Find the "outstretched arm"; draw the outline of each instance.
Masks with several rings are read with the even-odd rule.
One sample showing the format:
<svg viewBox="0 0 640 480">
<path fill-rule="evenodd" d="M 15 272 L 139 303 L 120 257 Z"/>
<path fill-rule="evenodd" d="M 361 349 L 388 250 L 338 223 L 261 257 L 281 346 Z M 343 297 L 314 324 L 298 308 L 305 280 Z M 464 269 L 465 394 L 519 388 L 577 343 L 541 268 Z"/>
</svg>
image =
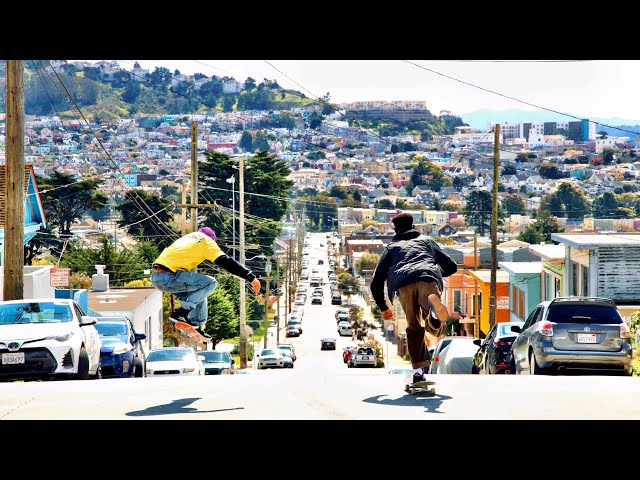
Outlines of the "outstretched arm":
<svg viewBox="0 0 640 480">
<path fill-rule="evenodd" d="M 370 288 L 373 299 L 382 312 L 389 310 L 384 294 L 384 287 L 389 267 L 387 257 L 387 249 L 385 248 L 376 267 L 371 281 Z"/>
<path fill-rule="evenodd" d="M 250 282 L 253 290 L 257 294 L 259 294 L 261 287 L 260 282 L 252 272 L 244 266 L 232 258 L 225 254 L 218 256 L 214 261 L 215 264 L 230 273 L 246 280 Z"/>
</svg>

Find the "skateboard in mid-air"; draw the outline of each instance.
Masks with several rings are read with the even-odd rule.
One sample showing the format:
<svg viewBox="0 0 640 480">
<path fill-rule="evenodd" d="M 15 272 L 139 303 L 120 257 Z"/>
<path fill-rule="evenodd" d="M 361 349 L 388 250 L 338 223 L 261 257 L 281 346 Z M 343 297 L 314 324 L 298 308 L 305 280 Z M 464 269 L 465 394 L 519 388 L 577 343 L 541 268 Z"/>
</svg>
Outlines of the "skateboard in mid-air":
<svg viewBox="0 0 640 480">
<path fill-rule="evenodd" d="M 405 384 L 405 391 L 413 395 L 419 392 L 426 392 L 434 396 L 436 392 L 435 387 L 431 387 L 437 382 L 429 380 L 424 380 L 417 382 L 413 383 Z"/>
<path fill-rule="evenodd" d="M 195 340 L 199 342 L 204 342 L 209 340 L 196 331 L 195 327 L 186 322 L 178 321 L 174 322 L 176 330 L 180 331 L 180 334 L 189 338 Z"/>
</svg>

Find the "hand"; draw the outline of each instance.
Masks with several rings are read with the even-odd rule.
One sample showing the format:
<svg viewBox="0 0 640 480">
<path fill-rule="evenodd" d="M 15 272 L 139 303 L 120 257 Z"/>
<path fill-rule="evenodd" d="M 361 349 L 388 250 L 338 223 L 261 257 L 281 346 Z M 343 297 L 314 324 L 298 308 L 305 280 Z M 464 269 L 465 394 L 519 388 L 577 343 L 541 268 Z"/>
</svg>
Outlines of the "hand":
<svg viewBox="0 0 640 480">
<path fill-rule="evenodd" d="M 393 318 L 393 314 L 390 308 L 386 310 L 384 310 L 381 314 L 383 319 L 386 320 L 390 320 Z"/>
<path fill-rule="evenodd" d="M 261 286 L 260 282 L 257 278 L 253 278 L 255 279 L 251 282 L 251 286 L 254 291 L 254 292 L 257 296 L 260 292 Z"/>
</svg>

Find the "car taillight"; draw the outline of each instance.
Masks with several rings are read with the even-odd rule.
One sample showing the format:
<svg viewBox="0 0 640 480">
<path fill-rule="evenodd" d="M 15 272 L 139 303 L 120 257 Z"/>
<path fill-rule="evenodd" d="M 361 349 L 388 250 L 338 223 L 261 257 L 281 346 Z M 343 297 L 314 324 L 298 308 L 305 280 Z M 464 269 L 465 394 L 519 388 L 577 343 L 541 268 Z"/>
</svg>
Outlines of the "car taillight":
<svg viewBox="0 0 640 480">
<path fill-rule="evenodd" d="M 620 323 L 620 337 L 623 338 L 630 338 L 630 331 L 628 326 L 626 323 L 622 323 L 621 325 Z"/>
<path fill-rule="evenodd" d="M 511 346 L 513 342 L 514 341 L 506 341 L 498 340 L 494 340 L 494 345 L 499 346 Z"/>
<path fill-rule="evenodd" d="M 541 324 L 540 329 L 540 333 L 545 336 L 553 336 L 554 332 L 553 331 L 553 326 L 551 322 L 546 321 Z"/>
<path fill-rule="evenodd" d="M 435 356 L 433 360 L 435 361 L 439 361 L 439 356 Z"/>
</svg>

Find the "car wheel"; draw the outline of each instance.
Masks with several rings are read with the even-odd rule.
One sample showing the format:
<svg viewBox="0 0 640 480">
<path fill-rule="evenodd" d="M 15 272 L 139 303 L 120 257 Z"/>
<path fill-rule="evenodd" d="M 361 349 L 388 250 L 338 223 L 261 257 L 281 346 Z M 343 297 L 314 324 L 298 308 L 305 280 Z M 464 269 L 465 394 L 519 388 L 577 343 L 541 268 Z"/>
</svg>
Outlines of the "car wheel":
<svg viewBox="0 0 640 480">
<path fill-rule="evenodd" d="M 81 380 L 85 380 L 89 379 L 89 358 L 86 350 L 83 345 L 80 349 L 78 359 L 78 369 L 74 379 Z"/>
<path fill-rule="evenodd" d="M 545 373 L 543 369 L 538 365 L 536 361 L 534 352 L 532 351 L 530 352 L 529 361 L 529 374 L 532 375 L 542 375 Z"/>
<path fill-rule="evenodd" d="M 517 374 L 515 362 L 514 354 L 512 352 L 511 357 L 511 358 L 509 366 L 509 373 L 513 374 Z"/>
<path fill-rule="evenodd" d="M 484 372 L 484 374 L 491 374 L 490 368 L 489 365 L 485 359 Z"/>
<path fill-rule="evenodd" d="M 480 372 L 478 368 L 475 364 L 473 364 L 471 369 L 471 373 L 474 374 L 479 374 Z"/>
<path fill-rule="evenodd" d="M 134 362 L 133 372 L 135 377 L 144 377 L 145 375 L 145 369 L 142 361 L 140 358 L 136 358 Z"/>
</svg>

